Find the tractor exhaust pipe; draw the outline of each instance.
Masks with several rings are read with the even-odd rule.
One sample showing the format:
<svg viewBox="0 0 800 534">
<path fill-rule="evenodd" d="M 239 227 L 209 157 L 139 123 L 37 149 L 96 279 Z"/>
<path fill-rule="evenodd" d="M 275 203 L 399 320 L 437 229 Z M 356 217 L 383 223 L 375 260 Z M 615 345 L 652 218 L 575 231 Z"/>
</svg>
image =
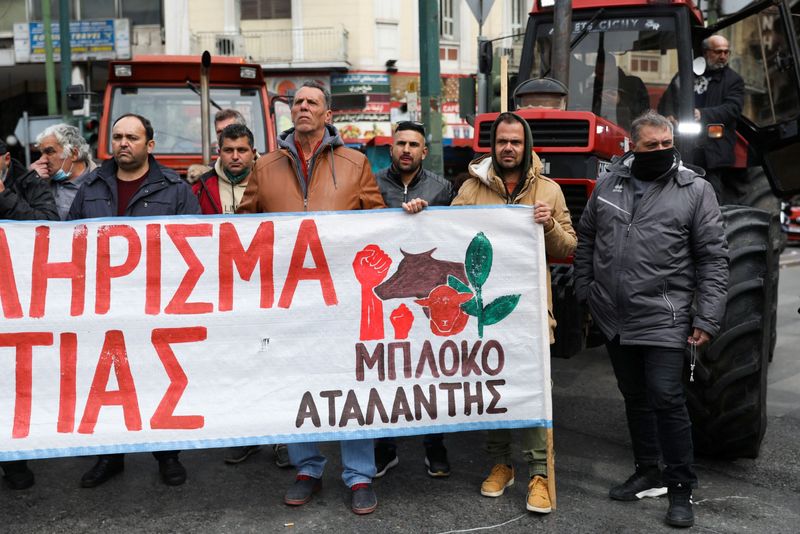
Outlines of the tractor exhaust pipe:
<svg viewBox="0 0 800 534">
<path fill-rule="evenodd" d="M 201 118 L 202 159 L 204 165 L 210 165 L 211 158 L 210 149 L 211 142 L 210 135 L 210 105 L 209 82 L 209 70 L 211 63 L 211 56 L 208 51 L 204 51 L 201 60 L 200 78 Z"/>
<path fill-rule="evenodd" d="M 551 54 L 551 67 L 552 77 L 560 81 L 567 87 L 569 87 L 569 71 L 570 47 L 572 24 L 571 20 L 572 6 L 572 0 L 560 0 L 555 2 L 554 11 L 554 27 L 553 46 Z"/>
</svg>

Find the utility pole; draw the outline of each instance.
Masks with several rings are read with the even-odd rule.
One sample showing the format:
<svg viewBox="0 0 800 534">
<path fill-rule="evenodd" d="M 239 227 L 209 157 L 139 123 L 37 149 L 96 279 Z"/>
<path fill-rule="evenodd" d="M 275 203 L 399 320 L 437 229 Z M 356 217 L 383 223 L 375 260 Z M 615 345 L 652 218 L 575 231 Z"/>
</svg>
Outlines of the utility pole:
<svg viewBox="0 0 800 534">
<path fill-rule="evenodd" d="M 59 0 L 59 17 L 60 39 L 60 73 L 61 83 L 60 87 L 61 105 L 62 114 L 66 117 L 70 112 L 67 105 L 67 91 L 72 79 L 71 44 L 71 35 L 69 23 L 69 0 Z M 43 3 L 49 3 L 49 0 L 43 0 Z M 91 90 L 90 86 L 87 90 Z"/>
<path fill-rule="evenodd" d="M 42 0 L 42 6 L 43 24 L 45 43 L 45 67 L 46 81 L 47 103 L 48 115 L 56 115 L 58 111 L 56 99 L 55 69 L 53 57 L 53 46 L 51 21 L 51 11 L 50 0 Z"/>
<path fill-rule="evenodd" d="M 419 10 L 420 66 L 420 105 L 422 121 L 426 126 L 428 134 L 428 155 L 424 161 L 424 168 L 443 176 L 442 121 L 440 106 L 441 102 L 441 80 L 439 64 L 439 25 L 438 2 L 431 0 L 418 0 Z"/>
</svg>

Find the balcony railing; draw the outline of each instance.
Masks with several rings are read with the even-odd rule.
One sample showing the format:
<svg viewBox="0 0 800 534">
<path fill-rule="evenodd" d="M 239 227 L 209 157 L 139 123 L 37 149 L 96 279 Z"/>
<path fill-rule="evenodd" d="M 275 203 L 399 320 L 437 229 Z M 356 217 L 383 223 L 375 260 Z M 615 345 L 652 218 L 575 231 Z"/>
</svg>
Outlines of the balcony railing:
<svg viewBox="0 0 800 534">
<path fill-rule="evenodd" d="M 274 64 L 291 66 L 306 65 L 333 66 L 347 66 L 348 31 L 343 28 L 320 28 L 250 31 L 240 33 L 220 32 L 197 32 L 192 35 L 192 45 L 193 53 L 200 54 L 206 49 L 214 55 L 235 56 L 243 57 L 250 61 L 262 64 Z"/>
</svg>

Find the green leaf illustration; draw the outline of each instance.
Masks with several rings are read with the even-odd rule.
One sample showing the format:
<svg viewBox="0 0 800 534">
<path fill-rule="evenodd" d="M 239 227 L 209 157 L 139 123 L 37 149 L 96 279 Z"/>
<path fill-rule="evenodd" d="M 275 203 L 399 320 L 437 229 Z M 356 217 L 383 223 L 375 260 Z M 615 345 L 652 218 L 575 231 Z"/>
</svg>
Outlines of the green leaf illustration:
<svg viewBox="0 0 800 534">
<path fill-rule="evenodd" d="M 493 253 L 491 243 L 481 231 L 473 238 L 466 251 L 465 266 L 467 277 L 471 285 L 479 292 L 488 277 L 492 265 Z"/>
<path fill-rule="evenodd" d="M 447 285 L 455 290 L 459 293 L 473 293 L 473 290 L 459 279 L 452 275 L 448 275 L 447 280 Z"/>
<path fill-rule="evenodd" d="M 499 297 L 487 305 L 483 311 L 483 325 L 490 325 L 495 324 L 507 317 L 515 308 L 519 300 L 521 295 L 517 294 L 515 295 L 507 295 Z"/>
<path fill-rule="evenodd" d="M 462 310 L 469 315 L 477 317 L 479 312 L 478 304 L 477 302 L 477 298 L 473 297 L 472 299 L 464 303 L 460 306 Z"/>
</svg>

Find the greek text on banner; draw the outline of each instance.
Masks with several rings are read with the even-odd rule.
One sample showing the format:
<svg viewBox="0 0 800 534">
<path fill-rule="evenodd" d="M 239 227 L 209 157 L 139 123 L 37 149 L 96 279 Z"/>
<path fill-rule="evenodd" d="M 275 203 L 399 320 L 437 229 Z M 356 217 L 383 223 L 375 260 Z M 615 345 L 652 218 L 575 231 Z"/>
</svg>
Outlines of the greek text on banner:
<svg viewBox="0 0 800 534">
<path fill-rule="evenodd" d="M 528 206 L 429 209 L 412 216 L 397 210 L 244 216 L 98 219 L 69 223 L 1 222 L 0 232 L 0 460 L 286 442 L 320 441 L 484 429 L 552 425 L 544 237 Z"/>
</svg>

